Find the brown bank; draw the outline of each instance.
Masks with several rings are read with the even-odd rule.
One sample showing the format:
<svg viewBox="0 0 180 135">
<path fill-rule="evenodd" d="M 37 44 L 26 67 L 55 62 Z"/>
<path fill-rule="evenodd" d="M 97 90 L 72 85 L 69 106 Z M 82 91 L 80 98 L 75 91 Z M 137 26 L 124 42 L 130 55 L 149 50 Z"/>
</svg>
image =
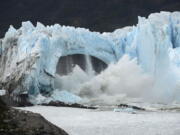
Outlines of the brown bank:
<svg viewBox="0 0 180 135">
<path fill-rule="evenodd" d="M 7 107 L 1 99 L 0 100 L 0 135 L 68 135 L 65 131 L 57 127 L 46 120 L 39 114 L 29 112 L 15 109 L 13 108 Z"/>
</svg>

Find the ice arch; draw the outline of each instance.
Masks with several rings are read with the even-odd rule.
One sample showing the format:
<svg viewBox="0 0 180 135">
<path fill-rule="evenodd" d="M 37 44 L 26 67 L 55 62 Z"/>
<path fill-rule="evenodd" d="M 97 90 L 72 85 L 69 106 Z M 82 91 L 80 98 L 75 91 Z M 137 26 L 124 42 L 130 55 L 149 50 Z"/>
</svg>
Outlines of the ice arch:
<svg viewBox="0 0 180 135">
<path fill-rule="evenodd" d="M 6 63 L 3 63 L 3 65 L 9 65 L 11 66 L 1 68 L 2 73 L 0 72 L 2 77 L 0 79 L 4 88 L 19 94 L 20 93 L 28 92 L 31 95 L 36 95 L 39 93 L 48 93 L 54 90 L 54 83 L 56 72 L 56 67 L 60 58 L 69 55 L 80 54 L 84 54 L 89 55 L 98 59 L 105 63 L 107 65 L 118 60 L 117 56 L 117 52 L 114 46 L 114 43 L 106 37 L 102 36 L 102 34 L 95 32 L 91 32 L 88 30 L 80 28 L 68 27 L 58 25 L 50 26 L 45 27 L 45 26 L 37 22 L 37 26 L 33 26 L 30 22 L 23 22 L 21 28 L 16 30 L 14 27 L 10 27 L 4 39 L 0 43 L 1 49 L 2 61 L 6 58 Z M 16 87 L 12 87 L 7 83 L 15 81 Z M 12 54 L 8 57 L 7 59 L 5 54 Z M 16 76 L 17 80 L 13 80 Z M 11 78 L 7 77 L 11 75 Z"/>
</svg>

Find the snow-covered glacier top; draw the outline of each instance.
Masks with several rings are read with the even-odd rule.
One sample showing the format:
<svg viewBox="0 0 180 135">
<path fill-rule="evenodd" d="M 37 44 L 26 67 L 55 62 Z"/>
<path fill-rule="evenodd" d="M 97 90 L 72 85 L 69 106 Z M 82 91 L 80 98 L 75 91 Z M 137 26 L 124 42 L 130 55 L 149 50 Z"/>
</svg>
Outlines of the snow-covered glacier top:
<svg viewBox="0 0 180 135">
<path fill-rule="evenodd" d="M 15 94 L 20 93 L 27 92 L 31 95 L 36 95 L 39 93 L 48 93 L 53 91 L 57 64 L 60 57 L 73 54 L 83 54 L 93 56 L 108 64 L 114 63 L 118 62 L 121 57 L 126 54 L 130 56 L 130 58 L 136 58 L 138 63 L 145 73 L 147 73 L 159 78 L 157 82 L 162 83 L 161 80 L 171 82 L 169 81 L 179 80 L 180 56 L 180 12 L 162 12 L 151 14 L 148 18 L 140 17 L 138 19 L 138 24 L 135 26 L 118 29 L 111 33 L 104 33 L 92 32 L 83 28 L 76 28 L 57 24 L 50 26 L 45 26 L 38 22 L 35 27 L 31 22 L 23 22 L 21 28 L 16 29 L 11 26 L 0 43 L 0 61 L 1 65 L 0 70 L 0 86 L 3 89 L 7 89 Z"/>
</svg>

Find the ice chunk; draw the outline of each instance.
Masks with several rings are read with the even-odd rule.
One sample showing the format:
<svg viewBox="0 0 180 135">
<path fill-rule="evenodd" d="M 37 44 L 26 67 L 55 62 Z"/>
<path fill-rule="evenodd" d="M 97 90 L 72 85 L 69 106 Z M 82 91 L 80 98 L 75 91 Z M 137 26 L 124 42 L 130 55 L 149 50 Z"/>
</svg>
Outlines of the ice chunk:
<svg viewBox="0 0 180 135">
<path fill-rule="evenodd" d="M 6 90 L 0 90 L 0 96 L 2 96 L 6 95 Z"/>
<path fill-rule="evenodd" d="M 80 97 L 73 94 L 69 92 L 64 90 L 62 91 L 61 91 L 57 89 L 56 89 L 51 96 L 53 102 L 54 101 L 60 101 L 66 103 L 78 103 L 82 101 L 82 99 Z"/>
<path fill-rule="evenodd" d="M 47 97 L 46 95 L 46 97 L 40 94 L 39 94 L 36 96 L 32 96 L 30 97 L 30 101 L 34 104 L 40 104 L 47 103 L 47 104 L 52 101 L 56 102 L 57 101 L 63 102 L 68 104 L 79 103 L 83 100 L 78 96 L 65 90 L 59 90 L 57 89 L 53 91 L 51 95 L 52 96 Z"/>
</svg>

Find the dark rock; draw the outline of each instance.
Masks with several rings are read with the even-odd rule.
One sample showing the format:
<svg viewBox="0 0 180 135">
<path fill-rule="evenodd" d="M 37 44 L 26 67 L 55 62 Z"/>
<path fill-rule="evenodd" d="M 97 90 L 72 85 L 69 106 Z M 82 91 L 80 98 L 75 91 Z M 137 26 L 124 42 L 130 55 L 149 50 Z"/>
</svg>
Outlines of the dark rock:
<svg viewBox="0 0 180 135">
<path fill-rule="evenodd" d="M 51 106 L 64 107 L 70 107 L 77 108 L 90 109 L 98 109 L 96 107 L 92 107 L 83 105 L 77 103 L 69 104 L 59 101 L 52 101 L 48 103 L 39 104 L 42 105 L 47 106 Z"/>
<path fill-rule="evenodd" d="M 19 97 L 20 102 L 18 103 L 18 107 L 32 106 L 33 106 L 33 104 L 29 102 L 29 99 L 28 94 L 20 94 Z"/>
<path fill-rule="evenodd" d="M 1 100 L 8 106 L 20 107 L 29 106 L 33 106 L 33 104 L 29 102 L 28 98 L 28 94 L 21 94 L 17 95 L 13 96 L 15 95 L 10 95 L 7 90 L 6 95 L 1 96 Z"/>
<path fill-rule="evenodd" d="M 46 120 L 39 114 L 33 113 L 26 111 L 19 110 L 7 107 L 2 101 L 0 98 L 0 135 L 68 135 L 65 131 L 57 127 Z"/>
<path fill-rule="evenodd" d="M 131 105 L 123 104 L 121 104 L 117 106 L 120 108 L 131 108 L 137 110 L 145 111 L 147 109 L 139 107 Z"/>
</svg>

